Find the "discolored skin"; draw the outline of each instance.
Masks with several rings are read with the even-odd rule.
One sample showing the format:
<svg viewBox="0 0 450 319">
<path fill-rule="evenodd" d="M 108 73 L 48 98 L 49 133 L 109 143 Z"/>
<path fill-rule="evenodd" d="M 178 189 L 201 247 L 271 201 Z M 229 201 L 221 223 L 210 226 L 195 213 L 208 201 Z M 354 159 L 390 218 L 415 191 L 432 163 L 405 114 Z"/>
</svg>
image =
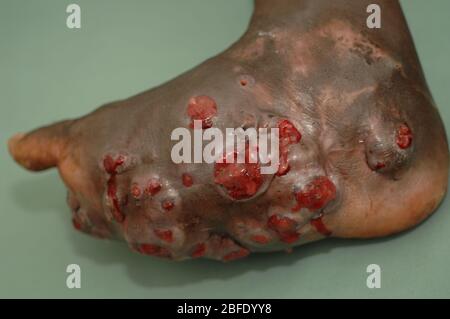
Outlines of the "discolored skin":
<svg viewBox="0 0 450 319">
<path fill-rule="evenodd" d="M 448 146 L 443 125 L 425 82 L 410 34 L 398 3 L 390 0 L 378 1 L 382 8 L 382 29 L 366 28 L 366 8 L 372 1 L 280 0 L 256 0 L 254 13 L 248 30 L 239 41 L 223 53 L 165 84 L 125 100 L 108 104 L 79 119 L 65 121 L 11 138 L 9 145 L 11 154 L 18 163 L 31 170 L 41 170 L 56 166 L 69 190 L 68 200 L 75 228 L 101 238 L 118 238 L 126 240 L 132 249 L 141 253 L 176 260 L 204 257 L 226 261 L 242 258 L 253 252 L 281 250 L 327 237 L 365 238 L 389 235 L 410 228 L 425 219 L 437 206 L 446 192 L 448 173 Z M 203 128 L 280 127 L 280 165 L 275 175 L 260 175 L 260 164 L 174 164 L 170 156 L 174 141 L 169 140 L 172 130 L 178 127 L 192 128 L 193 119 L 202 120 Z"/>
</svg>

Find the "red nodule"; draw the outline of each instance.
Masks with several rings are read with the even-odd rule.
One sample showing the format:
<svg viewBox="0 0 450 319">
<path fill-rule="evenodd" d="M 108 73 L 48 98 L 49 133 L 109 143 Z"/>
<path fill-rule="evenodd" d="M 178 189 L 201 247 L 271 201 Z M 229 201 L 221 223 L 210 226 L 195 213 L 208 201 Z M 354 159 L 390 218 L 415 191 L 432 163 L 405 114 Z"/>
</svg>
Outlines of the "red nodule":
<svg viewBox="0 0 450 319">
<path fill-rule="evenodd" d="M 282 176 L 287 174 L 290 170 L 290 166 L 288 162 L 288 150 L 286 147 L 282 148 L 280 146 L 279 163 L 278 169 L 275 175 L 278 176 Z"/>
<path fill-rule="evenodd" d="M 268 220 L 267 224 L 269 228 L 279 233 L 286 233 L 295 232 L 297 224 L 295 221 L 290 218 L 286 217 L 281 217 L 277 215 L 272 215 Z"/>
<path fill-rule="evenodd" d="M 251 238 L 252 241 L 259 244 L 266 244 L 270 242 L 270 239 L 267 237 L 263 235 L 253 235 Z"/>
<path fill-rule="evenodd" d="M 115 161 L 112 157 L 113 156 L 107 155 L 106 155 L 104 159 L 103 164 L 105 171 L 109 174 L 117 174 L 117 168 L 124 163 L 125 159 L 123 155 L 119 155 Z"/>
<path fill-rule="evenodd" d="M 123 222 L 125 218 L 124 214 L 121 212 L 120 203 L 117 195 L 116 176 L 115 174 L 112 174 L 108 180 L 107 183 L 107 194 L 111 201 L 112 201 L 113 207 L 112 211 L 113 217 L 117 222 Z"/>
<path fill-rule="evenodd" d="M 300 235 L 297 233 L 288 233 L 286 234 L 280 234 L 280 240 L 286 243 L 291 244 L 295 242 L 299 239 Z"/>
<path fill-rule="evenodd" d="M 375 165 L 375 170 L 378 170 L 383 168 L 387 165 L 385 163 L 379 162 Z"/>
<path fill-rule="evenodd" d="M 321 215 L 320 217 L 311 220 L 310 223 L 319 233 L 325 236 L 329 236 L 331 235 L 331 231 L 329 230 L 328 229 L 323 222 L 322 217 Z"/>
<path fill-rule="evenodd" d="M 80 230 L 82 229 L 82 225 L 81 224 L 76 218 L 72 218 L 72 224 L 75 229 Z"/>
<path fill-rule="evenodd" d="M 175 205 L 174 204 L 171 200 L 164 200 L 162 203 L 162 208 L 168 211 L 169 211 L 173 209 Z"/>
<path fill-rule="evenodd" d="M 194 120 L 202 120 L 202 129 L 210 128 L 212 125 L 212 119 L 217 113 L 217 106 L 215 101 L 211 98 L 202 94 L 201 96 L 197 96 L 190 99 L 187 110 L 187 114 L 191 119 L 191 127 L 194 127 Z"/>
<path fill-rule="evenodd" d="M 151 244 L 142 244 L 138 247 L 138 251 L 143 254 L 154 256 L 162 257 L 166 257 L 167 258 L 171 256 L 170 251 L 166 248 Z"/>
<path fill-rule="evenodd" d="M 151 179 L 148 183 L 146 188 L 145 191 L 149 194 L 153 196 L 158 193 L 161 189 L 161 184 L 158 179 Z"/>
<path fill-rule="evenodd" d="M 249 159 L 250 157 L 248 145 L 245 151 L 245 163 L 237 163 L 237 159 L 238 155 L 235 151 L 233 163 L 225 163 L 225 156 L 222 163 L 215 163 L 214 170 L 214 181 L 228 190 L 228 195 L 235 199 L 242 199 L 249 198 L 256 194 L 263 182 L 263 179 L 261 175 L 259 163 L 250 163 Z"/>
<path fill-rule="evenodd" d="M 224 261 L 230 261 L 245 257 L 248 255 L 249 255 L 249 251 L 247 249 L 243 248 L 240 248 L 242 249 L 226 254 L 223 258 Z"/>
<path fill-rule="evenodd" d="M 182 182 L 185 187 L 189 187 L 193 185 L 193 179 L 191 175 L 187 173 L 183 173 L 182 176 Z"/>
<path fill-rule="evenodd" d="M 278 170 L 276 174 L 278 176 L 282 176 L 288 173 L 290 169 L 288 162 L 288 145 L 299 143 L 301 139 L 302 135 L 291 122 L 285 119 L 280 121 L 278 125 L 279 131 L 279 150 L 280 154 L 279 159 L 279 166 Z"/>
<path fill-rule="evenodd" d="M 133 184 L 131 188 L 131 193 L 134 198 L 137 199 L 141 196 L 141 190 L 138 184 Z"/>
<path fill-rule="evenodd" d="M 117 168 L 125 162 L 125 158 L 120 154 L 115 161 L 110 155 L 106 155 L 104 159 L 103 163 L 105 170 L 110 176 L 107 182 L 107 195 L 113 203 L 113 207 L 112 211 L 113 217 L 117 222 L 123 222 L 125 218 L 124 214 L 121 212 L 119 198 L 118 200 L 117 193 L 116 178 L 117 172 Z"/>
<path fill-rule="evenodd" d="M 334 184 L 327 176 L 321 176 L 317 177 L 307 185 L 300 191 L 295 194 L 298 205 L 294 210 L 298 210 L 302 208 L 306 208 L 310 210 L 317 210 L 323 208 L 325 205 L 336 197 L 336 188 Z"/>
<path fill-rule="evenodd" d="M 204 243 L 201 243 L 197 244 L 195 249 L 194 250 L 191 255 L 193 258 L 197 258 L 201 257 L 205 254 L 206 250 L 206 244 Z"/>
<path fill-rule="evenodd" d="M 160 239 L 169 243 L 172 243 L 173 241 L 173 235 L 171 230 L 161 230 L 158 229 L 154 230 L 154 232 Z"/>
<path fill-rule="evenodd" d="M 283 144 L 292 144 L 299 143 L 301 139 L 302 135 L 301 134 L 292 123 L 288 120 L 285 119 L 280 121 L 278 125 L 279 131 L 279 138 L 283 140 Z"/>
<path fill-rule="evenodd" d="M 293 220 L 287 217 L 281 217 L 277 215 L 272 215 L 268 220 L 267 224 L 269 228 L 277 232 L 279 236 L 281 241 L 288 243 L 292 243 L 298 240 L 300 235 L 298 234 L 296 229 L 297 223 Z"/>
<path fill-rule="evenodd" d="M 407 124 L 402 124 L 397 130 L 396 142 L 399 148 L 404 149 L 410 147 L 412 143 L 413 135 L 411 130 Z"/>
</svg>

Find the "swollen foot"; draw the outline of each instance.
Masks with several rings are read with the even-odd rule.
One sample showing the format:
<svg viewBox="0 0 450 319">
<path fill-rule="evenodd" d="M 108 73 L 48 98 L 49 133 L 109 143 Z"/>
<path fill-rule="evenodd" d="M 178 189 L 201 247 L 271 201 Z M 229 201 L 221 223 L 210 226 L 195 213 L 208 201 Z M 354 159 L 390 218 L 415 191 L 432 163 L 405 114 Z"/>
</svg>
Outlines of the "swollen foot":
<svg viewBox="0 0 450 319">
<path fill-rule="evenodd" d="M 394 1 L 382 1 L 384 10 L 390 10 L 383 24 L 390 32 L 378 32 L 365 26 L 367 1 L 325 1 L 257 0 L 253 17 L 248 30 L 239 41 L 223 53 L 164 85 L 125 100 L 105 105 L 82 119 L 62 122 L 10 139 L 10 152 L 19 164 L 31 170 L 39 170 L 57 166 L 69 191 L 68 200 L 75 229 L 102 238 L 117 237 L 126 240 L 131 248 L 138 253 L 177 260 L 203 257 L 226 261 L 242 258 L 253 252 L 282 250 L 330 236 L 363 238 L 388 235 L 412 227 L 428 216 L 438 205 L 446 191 L 448 172 L 448 147 L 443 126 L 424 80 L 411 38 L 398 3 Z M 207 152 L 201 145 L 191 146 L 192 153 L 180 154 L 177 150 L 179 140 L 187 135 L 189 140 L 211 140 L 214 133 L 227 137 L 227 129 L 277 129 L 278 155 L 267 164 L 276 164 L 275 169 L 267 172 L 261 159 L 251 157 L 252 146 L 247 139 L 243 149 L 221 152 L 215 161 L 205 161 L 194 154 Z"/>
</svg>

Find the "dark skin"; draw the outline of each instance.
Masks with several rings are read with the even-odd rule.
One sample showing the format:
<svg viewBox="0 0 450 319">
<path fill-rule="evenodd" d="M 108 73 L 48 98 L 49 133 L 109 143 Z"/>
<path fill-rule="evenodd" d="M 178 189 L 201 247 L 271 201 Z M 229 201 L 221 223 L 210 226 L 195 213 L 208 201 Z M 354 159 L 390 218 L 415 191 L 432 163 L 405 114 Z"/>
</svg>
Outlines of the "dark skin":
<svg viewBox="0 0 450 319">
<path fill-rule="evenodd" d="M 245 35 L 228 50 L 169 82 L 125 100 L 105 105 L 85 117 L 61 122 L 10 138 L 9 148 L 14 160 L 29 170 L 41 170 L 57 166 L 69 192 L 68 201 L 72 210 L 74 226 L 81 231 L 103 238 L 120 238 L 126 240 L 132 249 L 145 254 L 176 259 L 205 257 L 227 261 L 243 257 L 252 252 L 281 250 L 327 237 L 366 238 L 390 235 L 413 227 L 432 213 L 445 195 L 447 186 L 449 153 L 444 127 L 426 84 L 408 28 L 399 4 L 395 1 L 378 1 L 382 9 L 382 29 L 368 29 L 366 8 L 372 1 L 278 0 L 256 0 L 254 14 Z M 189 128 L 193 119 L 201 120 L 204 128 L 275 127 L 280 128 L 280 166 L 276 174 L 261 176 L 257 165 L 174 164 L 170 156 L 174 142 L 170 140 L 171 131 L 179 126 Z"/>
</svg>

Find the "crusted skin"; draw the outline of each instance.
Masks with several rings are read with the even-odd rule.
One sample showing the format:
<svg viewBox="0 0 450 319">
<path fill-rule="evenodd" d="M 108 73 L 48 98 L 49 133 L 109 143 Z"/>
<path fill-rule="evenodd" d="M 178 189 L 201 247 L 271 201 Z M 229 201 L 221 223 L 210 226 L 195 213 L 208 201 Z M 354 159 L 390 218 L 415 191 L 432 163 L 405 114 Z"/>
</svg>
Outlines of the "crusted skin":
<svg viewBox="0 0 450 319">
<path fill-rule="evenodd" d="M 388 235 L 408 229 L 425 219 L 440 203 L 447 189 L 449 152 L 444 127 L 425 82 L 412 40 L 400 7 L 396 1 L 378 1 L 383 9 L 383 29 L 366 29 L 366 8 L 370 1 L 280 0 L 256 0 L 254 13 L 248 30 L 240 40 L 223 53 L 165 84 L 125 100 L 108 104 L 80 119 L 65 121 L 11 138 L 9 148 L 14 159 L 29 170 L 39 170 L 57 166 L 69 191 L 68 200 L 75 228 L 98 237 L 125 239 L 136 252 L 175 260 L 204 257 L 228 261 L 247 256 L 251 252 L 282 250 L 329 236 L 355 238 L 365 238 Z M 283 125 L 286 133 L 283 146 L 284 166 L 274 175 L 259 177 L 256 167 L 247 168 L 253 175 L 240 176 L 237 167 L 223 166 L 215 169 L 213 164 L 174 164 L 170 157 L 172 145 L 171 132 L 176 127 L 191 128 L 193 119 L 201 119 L 203 128 L 272 127 Z"/>
</svg>

